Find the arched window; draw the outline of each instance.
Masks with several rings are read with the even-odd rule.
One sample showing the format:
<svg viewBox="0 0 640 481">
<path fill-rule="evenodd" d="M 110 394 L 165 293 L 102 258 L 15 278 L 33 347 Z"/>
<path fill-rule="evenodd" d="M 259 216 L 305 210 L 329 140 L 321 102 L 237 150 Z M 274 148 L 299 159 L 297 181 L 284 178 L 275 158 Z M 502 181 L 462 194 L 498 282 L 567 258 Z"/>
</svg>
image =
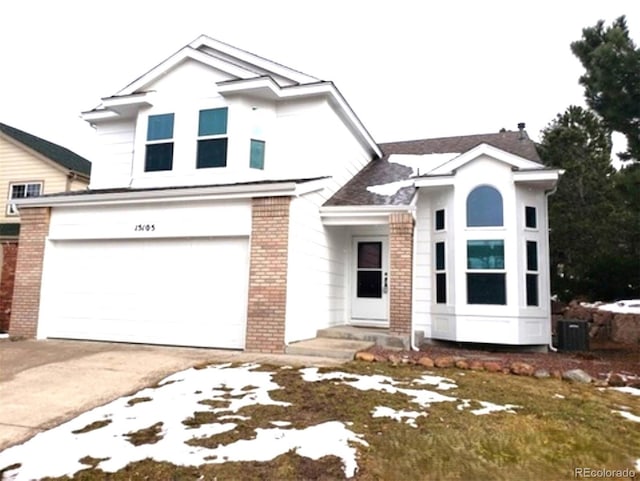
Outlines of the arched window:
<svg viewBox="0 0 640 481">
<path fill-rule="evenodd" d="M 503 204 L 502 197 L 499 191 L 492 187 L 488 186 L 479 186 L 472 191 L 468 196 L 467 201 L 467 227 L 503 226 Z"/>
</svg>

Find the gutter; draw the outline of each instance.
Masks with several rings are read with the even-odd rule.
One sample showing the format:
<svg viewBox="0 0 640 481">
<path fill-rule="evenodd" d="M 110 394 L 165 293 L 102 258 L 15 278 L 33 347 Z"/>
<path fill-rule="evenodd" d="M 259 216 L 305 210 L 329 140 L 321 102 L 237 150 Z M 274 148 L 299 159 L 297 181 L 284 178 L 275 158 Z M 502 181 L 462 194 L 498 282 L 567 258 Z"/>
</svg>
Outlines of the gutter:
<svg viewBox="0 0 640 481">
<path fill-rule="evenodd" d="M 557 189 L 557 181 L 553 188 L 544 192 L 545 204 L 545 211 L 547 215 L 545 217 L 546 224 L 545 226 L 547 234 L 547 248 L 549 253 L 550 249 L 549 234 L 548 204 L 548 200 L 550 196 L 556 193 Z M 553 352 L 557 352 L 557 347 L 556 349 L 553 345 L 552 330 L 550 329 L 549 339 L 548 344 L 548 348 Z M 558 173 L 558 177 L 564 174 L 566 170 L 560 169 L 556 172 Z M 549 288 L 551 280 L 550 277 L 550 272 L 548 272 Z M 550 316 L 552 315 L 550 311 Z M 551 321 L 551 317 L 549 320 Z"/>
</svg>

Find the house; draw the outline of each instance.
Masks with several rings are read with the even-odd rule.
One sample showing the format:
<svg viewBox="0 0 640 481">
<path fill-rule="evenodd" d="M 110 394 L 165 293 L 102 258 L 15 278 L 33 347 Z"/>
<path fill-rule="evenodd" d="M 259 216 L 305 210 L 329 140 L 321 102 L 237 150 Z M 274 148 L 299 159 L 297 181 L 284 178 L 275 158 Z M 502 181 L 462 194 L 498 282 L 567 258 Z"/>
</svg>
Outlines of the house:
<svg viewBox="0 0 640 481">
<path fill-rule="evenodd" d="M 45 194 L 85 189 L 88 185 L 91 165 L 89 161 L 63 147 L 0 122 L 0 190 L 3 194 L 0 198 L 0 333 L 7 332 L 9 327 L 20 226 L 20 219 L 15 200 L 28 198 Z"/>
<path fill-rule="evenodd" d="M 17 335 L 167 344 L 282 352 L 289 343 L 315 337 L 318 328 L 345 325 L 381 327 L 410 343 L 418 332 L 435 339 L 519 345 L 547 345 L 550 340 L 547 197 L 554 187 L 560 172 L 543 167 L 525 130 L 378 145 L 333 83 L 318 79 L 203 35 L 82 116 L 96 128 L 103 156 L 95 158 L 89 191 L 19 201 L 23 223 L 12 333 Z"/>
</svg>

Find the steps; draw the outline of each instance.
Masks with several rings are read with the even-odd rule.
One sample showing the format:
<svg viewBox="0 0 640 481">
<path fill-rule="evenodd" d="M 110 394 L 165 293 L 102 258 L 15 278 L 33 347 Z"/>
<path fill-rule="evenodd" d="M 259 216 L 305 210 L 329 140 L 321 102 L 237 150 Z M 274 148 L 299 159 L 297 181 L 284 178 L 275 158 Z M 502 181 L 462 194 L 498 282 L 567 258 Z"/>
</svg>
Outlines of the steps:
<svg viewBox="0 0 640 481">
<path fill-rule="evenodd" d="M 319 330 L 316 338 L 289 344 L 284 351 L 288 354 L 306 356 L 319 356 L 340 359 L 353 359 L 358 351 L 365 350 L 375 345 L 379 345 L 391 349 L 410 349 L 408 336 L 399 336 L 389 334 L 387 329 L 346 326 L 338 326 Z"/>
</svg>

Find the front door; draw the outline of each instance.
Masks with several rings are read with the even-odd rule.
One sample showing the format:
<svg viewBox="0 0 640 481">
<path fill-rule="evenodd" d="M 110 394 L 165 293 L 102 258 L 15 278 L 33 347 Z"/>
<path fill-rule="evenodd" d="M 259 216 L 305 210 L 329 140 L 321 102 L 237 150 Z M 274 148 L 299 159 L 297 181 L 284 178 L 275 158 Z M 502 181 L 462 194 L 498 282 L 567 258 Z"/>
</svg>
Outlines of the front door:
<svg viewBox="0 0 640 481">
<path fill-rule="evenodd" d="M 388 260 L 387 237 L 363 237 L 354 239 L 353 245 L 354 259 L 354 275 L 352 303 L 352 322 L 357 323 L 364 323 L 371 322 L 377 324 L 388 324 Z"/>
</svg>

